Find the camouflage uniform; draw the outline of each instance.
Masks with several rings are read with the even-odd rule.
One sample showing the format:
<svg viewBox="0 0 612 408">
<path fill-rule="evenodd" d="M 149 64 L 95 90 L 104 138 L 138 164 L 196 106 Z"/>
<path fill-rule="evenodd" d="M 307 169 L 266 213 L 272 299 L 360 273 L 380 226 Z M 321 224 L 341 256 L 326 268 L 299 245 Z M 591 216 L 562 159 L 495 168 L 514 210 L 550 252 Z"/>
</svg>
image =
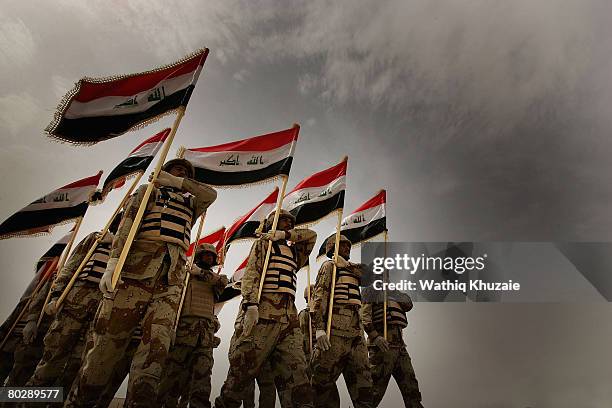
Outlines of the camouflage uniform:
<svg viewBox="0 0 612 408">
<path fill-rule="evenodd" d="M 385 352 L 373 343 L 378 336 L 383 335 L 384 304 L 383 293 L 369 288 L 364 293 L 364 304 L 362 310 L 362 316 L 364 328 L 368 336 L 368 348 L 374 386 L 374 401 L 376 407 L 383 398 L 391 376 L 395 378 L 403 398 L 406 408 L 421 408 L 421 396 L 411 360 L 402 337 L 402 331 L 407 325 L 406 312 L 410 311 L 413 305 L 409 296 L 400 292 L 392 292 L 388 294 L 387 317 L 387 340 L 389 344 L 389 350 Z"/>
<path fill-rule="evenodd" d="M 159 398 L 165 407 L 178 407 L 180 397 L 181 405 L 189 403 L 189 407 L 210 407 L 211 375 L 214 361 L 213 356 L 213 348 L 218 346 L 220 340 L 213 335 L 219 328 L 219 323 L 214 313 L 214 305 L 215 301 L 228 283 L 227 277 L 223 275 L 218 275 L 209 269 L 204 269 L 201 273 L 191 277 L 187 288 L 183 307 L 176 333 L 175 342 L 170 352 L 159 389 Z"/>
<path fill-rule="evenodd" d="M 277 392 L 275 382 L 274 374 L 268 361 L 266 361 L 262 366 L 256 378 L 256 380 L 251 383 L 244 394 L 243 401 L 243 408 L 255 408 L 255 383 L 256 381 L 259 390 L 258 408 L 274 408 L 276 405 L 276 398 Z M 285 398 L 290 398 L 287 392 L 283 392 L 280 395 L 281 401 Z M 290 399 L 285 401 L 285 403 L 282 402 L 283 406 L 290 406 Z"/>
<path fill-rule="evenodd" d="M 22 341 L 23 333 L 23 329 L 26 323 L 23 317 L 15 327 L 9 338 L 5 343 L 0 353 L 0 384 L 4 384 L 5 380 L 10 373 L 14 363 L 14 352 L 18 344 Z M 5 340 L 4 339 L 11 327 L 27 303 L 29 297 L 23 297 L 18 303 L 11 314 L 2 325 L 0 328 L 0 342 Z"/>
<path fill-rule="evenodd" d="M 98 286 L 99 280 L 105 269 L 109 254 L 111 240 L 107 239 L 98 245 L 91 258 L 85 266 L 63 302 L 61 310 L 56 313 L 49 329 L 44 339 L 44 354 L 33 375 L 26 385 L 38 387 L 54 385 L 60 377 L 62 382 L 58 384 L 68 391 L 76 375 L 80 364 L 72 360 L 80 361 L 82 356 L 86 334 L 90 327 L 102 296 Z M 96 232 L 92 232 L 83 239 L 76 247 L 55 281 L 51 290 L 51 300 L 56 301 L 64 290 L 91 247 L 100 234 Z M 64 371 L 69 361 L 68 373 Z"/>
<path fill-rule="evenodd" d="M 303 348 L 306 358 L 306 359 L 310 367 L 311 353 L 310 351 L 311 347 L 311 342 L 312 340 L 312 348 L 316 344 L 315 331 L 314 325 L 311 327 L 309 311 L 308 307 L 299 312 L 298 317 L 303 339 Z M 309 333 L 312 333 L 311 340 L 309 340 Z"/>
<path fill-rule="evenodd" d="M 93 347 L 86 355 L 81 375 L 66 402 L 65 407 L 91 407 L 113 377 L 113 369 L 124 356 L 135 329 L 142 323 L 142 339 L 134 355 L 130 371 L 126 407 L 154 406 L 157 389 L 168 353 L 185 273 L 185 252 L 189 243 L 191 225 L 217 197 L 213 188 L 184 177 L 181 190 L 166 187 L 154 188 L 146 207 L 143 218 L 124 265 L 121 276 L 123 283 L 119 282 L 112 296 L 103 298 L 94 323 Z M 124 215 L 111 248 L 111 259 L 119 257 L 123 248 L 146 189 L 143 184 L 126 205 Z M 191 196 L 185 195 L 185 191 L 191 192 Z"/>
<path fill-rule="evenodd" d="M 301 345 L 302 340 L 295 305 L 295 274 L 307 261 L 316 240 L 316 232 L 306 229 L 292 229 L 288 240 L 294 243 L 289 248 L 284 241 L 272 242 L 273 248 L 261 298 L 258 303 L 259 285 L 269 241 L 259 238 L 252 246 L 245 274 L 241 282 L 241 291 L 243 298 L 235 325 L 235 331 L 230 342 L 229 359 L 230 366 L 227 378 L 215 403 L 215 407 L 239 407 L 243 398 L 243 393 L 258 375 L 265 361 L 269 361 L 276 378 L 279 393 L 287 392 L 287 398 L 282 398 L 295 406 L 312 406 L 312 397 L 306 370 L 306 361 Z M 246 309 L 249 305 L 258 305 L 259 320 L 249 335 L 243 335 L 243 321 Z"/>
<path fill-rule="evenodd" d="M 361 265 L 355 264 L 349 264 L 346 269 L 337 268 L 330 340 L 331 348 L 325 352 L 316 345 L 313 352 L 312 361 L 312 384 L 315 397 L 315 407 L 340 407 L 340 401 L 336 382 L 342 373 L 352 401 L 356 408 L 372 406 L 372 382 L 369 366 L 367 351 L 360 319 L 360 306 L 359 279 L 362 273 Z M 313 313 L 312 317 L 314 330 L 326 330 L 328 312 L 332 283 L 333 261 L 327 261 L 322 264 L 318 274 L 312 299 Z"/>
<path fill-rule="evenodd" d="M 50 326 L 52 319 L 45 313 L 37 329 L 35 339 L 29 344 L 25 344 L 22 337 L 16 345 L 13 356 L 14 360 L 13 366 L 4 386 L 20 387 L 24 386 L 34 371 L 43 354 L 44 346 L 43 339 Z M 45 304 L 45 301 L 55 275 L 54 273 L 45 283 L 34 296 L 28 308 L 25 319 L 26 322 L 37 321 Z"/>
</svg>

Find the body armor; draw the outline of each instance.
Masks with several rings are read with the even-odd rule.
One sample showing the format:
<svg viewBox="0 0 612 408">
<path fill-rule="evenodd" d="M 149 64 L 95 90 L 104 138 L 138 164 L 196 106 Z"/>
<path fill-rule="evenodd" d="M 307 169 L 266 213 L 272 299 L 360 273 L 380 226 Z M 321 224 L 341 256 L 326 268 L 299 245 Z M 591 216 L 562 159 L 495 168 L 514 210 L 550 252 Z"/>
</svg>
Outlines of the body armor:
<svg viewBox="0 0 612 408">
<path fill-rule="evenodd" d="M 406 314 L 399 303 L 392 300 L 388 300 L 387 305 L 387 323 L 390 325 L 396 325 L 402 328 L 407 327 L 408 323 L 407 319 Z M 372 320 L 375 325 L 383 325 L 384 311 L 384 303 L 377 303 L 372 305 Z"/>
<path fill-rule="evenodd" d="M 146 240 L 163 241 L 177 244 L 187 250 L 189 246 L 193 213 L 191 198 L 167 188 L 160 188 L 154 204 L 145 214 L 142 221 L 137 238 Z"/>
<path fill-rule="evenodd" d="M 296 287 L 296 279 L 297 265 L 296 256 L 293 248 L 283 243 L 277 242 L 273 242 L 271 255 L 263 286 L 263 292 L 270 293 L 287 293 L 295 297 Z"/>
<path fill-rule="evenodd" d="M 199 277 L 192 277 L 189 282 L 186 290 L 184 308 L 183 306 L 182 316 L 191 316 L 202 317 L 212 319 L 214 315 L 215 294 L 213 286 L 210 281 L 203 280 Z"/>
<path fill-rule="evenodd" d="M 342 269 L 338 268 L 336 272 L 336 281 L 334 293 L 334 303 L 340 305 L 350 304 L 360 306 L 361 304 L 361 298 L 359 284 L 359 279 L 347 269 Z"/>
<path fill-rule="evenodd" d="M 105 271 L 109 259 L 111 243 L 104 243 L 100 242 L 97 246 L 88 262 L 86 263 L 81 272 L 78 279 L 95 283 L 99 283 Z"/>
</svg>

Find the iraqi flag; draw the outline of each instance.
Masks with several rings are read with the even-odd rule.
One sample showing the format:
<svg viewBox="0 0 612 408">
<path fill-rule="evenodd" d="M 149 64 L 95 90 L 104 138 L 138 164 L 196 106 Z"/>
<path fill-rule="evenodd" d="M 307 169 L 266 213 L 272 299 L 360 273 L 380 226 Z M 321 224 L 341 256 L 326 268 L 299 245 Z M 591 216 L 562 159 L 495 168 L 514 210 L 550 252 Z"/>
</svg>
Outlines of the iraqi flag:
<svg viewBox="0 0 612 408">
<path fill-rule="evenodd" d="M 273 192 L 254 208 L 246 214 L 240 218 L 226 231 L 224 239 L 224 246 L 227 248 L 232 241 L 257 238 L 256 232 L 262 221 L 265 220 L 266 216 L 275 209 L 278 198 L 278 188 L 275 188 Z"/>
<path fill-rule="evenodd" d="M 72 229 L 69 233 L 62 237 L 47 250 L 39 259 L 36 265 L 36 271 L 39 271 L 40 269 L 46 262 L 55 258 L 60 258 L 68 243 L 73 233 Z"/>
<path fill-rule="evenodd" d="M 85 214 L 91 198 L 101 178 L 102 170 L 97 175 L 82 179 L 55 190 L 25 207 L 0 224 L 0 240 L 13 237 L 37 235 L 49 233 L 54 226 L 67 223 Z"/>
<path fill-rule="evenodd" d="M 387 230 L 386 225 L 386 191 L 382 190 L 342 220 L 341 227 L 341 234 L 345 236 L 351 241 L 353 245 L 357 245 L 363 242 L 368 241 Z M 325 256 L 325 245 L 326 239 L 320 248 L 317 257 Z"/>
<path fill-rule="evenodd" d="M 199 239 L 197 245 L 199 246 L 205 243 L 211 244 L 215 246 L 218 254 L 222 246 L 223 239 L 225 232 L 225 227 L 223 226 L 215 231 Z M 191 257 L 194 249 L 195 243 L 191 243 L 186 254 L 187 257 Z"/>
<path fill-rule="evenodd" d="M 190 161 L 195 167 L 196 180 L 218 187 L 228 187 L 256 183 L 272 179 L 281 175 L 288 175 L 292 162 L 300 127 L 296 124 L 290 129 L 229 143 L 208 147 L 188 149 L 184 150 L 184 158 Z"/>
<path fill-rule="evenodd" d="M 68 92 L 59 105 L 53 121 L 45 130 L 50 137 L 74 144 L 92 144 L 119 136 L 132 129 L 142 127 L 180 107 L 186 107 L 208 54 L 208 49 L 202 49 L 174 63 L 152 70 L 140 73 L 102 78 L 83 78 L 77 82 L 75 88 Z"/>
<path fill-rule="evenodd" d="M 325 217 L 344 206 L 344 201 L 346 186 L 347 157 L 342 162 L 332 167 L 312 175 L 301 181 L 292 191 L 285 195 L 282 206 L 296 217 L 296 226 L 302 226 L 315 223 Z"/>
<path fill-rule="evenodd" d="M 146 140 L 136 147 L 119 165 L 114 168 L 104 182 L 102 193 L 103 198 L 113 189 L 119 188 L 124 185 L 126 180 L 140 173 L 144 173 L 160 149 L 170 133 L 171 129 L 167 128 Z"/>
</svg>

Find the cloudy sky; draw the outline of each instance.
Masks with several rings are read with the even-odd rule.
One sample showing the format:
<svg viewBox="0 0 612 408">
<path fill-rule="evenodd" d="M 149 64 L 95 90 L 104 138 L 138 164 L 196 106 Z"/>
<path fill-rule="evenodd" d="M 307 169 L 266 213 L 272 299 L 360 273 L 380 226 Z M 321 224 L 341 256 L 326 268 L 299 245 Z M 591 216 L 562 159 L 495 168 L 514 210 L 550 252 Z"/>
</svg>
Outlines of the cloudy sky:
<svg viewBox="0 0 612 408">
<path fill-rule="evenodd" d="M 347 209 L 353 209 L 381 188 L 388 189 L 390 238 L 399 241 L 608 241 L 612 236 L 611 198 L 612 107 L 612 5 L 605 0 L 487 1 L 292 1 L 121 1 L 89 2 L 60 0 L 50 3 L 2 0 L 0 10 L 0 172 L 0 220 L 49 191 L 102 169 L 107 173 L 139 142 L 171 123 L 170 119 L 90 148 L 79 148 L 50 141 L 42 134 L 63 94 L 82 76 L 103 76 L 141 71 L 168 63 L 204 45 L 211 51 L 170 155 L 180 146 L 206 146 L 287 128 L 297 121 L 302 127 L 290 184 L 349 155 Z M 612 323 L 609 304 L 439 305 L 417 304 L 406 337 L 427 407 L 603 407 L 611 405 L 612 363 L 609 351 Z M 34 262 L 68 227 L 58 227 L 51 236 L 0 241 L 0 258 L 3 274 L 0 301 L 0 318 L 8 315 L 31 276 Z M 205 232 L 227 224 L 261 200 L 274 187 L 270 185 L 221 191 L 207 218 Z M 217 352 L 212 394 L 217 394 L 227 369 L 226 354 L 236 305 L 228 305 L 221 314 L 223 343 Z M 102 226 L 121 197 L 117 190 L 104 205 L 90 209 L 78 237 Z M 231 271 L 242 259 L 249 246 L 233 248 L 226 270 Z M 383 402 L 389 406 L 401 399 L 394 384 Z M 325 237 L 335 223 L 331 219 L 315 227 Z M 343 407 L 349 403 L 343 389 Z"/>
</svg>

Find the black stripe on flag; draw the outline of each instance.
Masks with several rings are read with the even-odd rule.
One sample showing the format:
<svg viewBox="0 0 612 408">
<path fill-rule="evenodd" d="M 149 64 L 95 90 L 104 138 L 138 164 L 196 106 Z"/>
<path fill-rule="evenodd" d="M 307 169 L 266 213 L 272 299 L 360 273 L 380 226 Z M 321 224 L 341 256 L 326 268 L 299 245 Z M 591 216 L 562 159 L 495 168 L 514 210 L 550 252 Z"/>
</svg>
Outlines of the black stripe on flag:
<svg viewBox="0 0 612 408">
<path fill-rule="evenodd" d="M 376 220 L 369 223 L 362 227 L 343 230 L 341 230 L 341 234 L 347 237 L 352 243 L 354 245 L 372 238 L 379 234 L 383 233 L 386 229 L 386 216 Z M 317 257 L 326 255 L 325 252 L 325 246 L 326 240 L 319 249 Z"/>
<path fill-rule="evenodd" d="M 278 176 L 280 174 L 288 175 L 292 162 L 292 157 L 288 157 L 269 166 L 259 170 L 238 172 L 229 172 L 215 171 L 198 167 L 195 167 L 195 179 L 206 184 L 223 186 L 226 185 L 236 185 L 252 183 Z"/>
<path fill-rule="evenodd" d="M 15 213 L 0 225 L 0 236 L 7 234 L 16 233 L 33 229 L 51 227 L 65 221 L 83 216 L 88 208 L 88 203 L 85 202 L 72 207 L 64 208 L 55 208 L 36 211 L 25 211 Z"/>
<path fill-rule="evenodd" d="M 257 221 L 249 221 L 246 222 L 236 230 L 232 236 L 228 237 L 227 242 L 226 240 L 226 245 L 228 245 L 233 241 L 238 239 L 249 238 L 256 238 L 255 233 L 261 222 Z"/>
<path fill-rule="evenodd" d="M 71 119 L 62 118 L 58 126 L 53 132 L 68 138 L 73 138 L 81 143 L 93 143 L 119 136 L 140 123 L 157 116 L 165 113 L 170 110 L 186 105 L 195 87 L 194 85 L 189 85 L 188 87 L 167 96 L 159 102 L 148 109 L 138 113 L 109 116 L 88 117 Z"/>
<path fill-rule="evenodd" d="M 128 157 L 124 160 L 118 165 L 114 168 L 106 179 L 104 183 L 103 190 L 109 188 L 114 182 L 123 177 L 129 175 L 139 172 L 144 172 L 148 167 L 153 160 L 153 156 L 140 157 L 134 156 L 136 157 Z"/>
<path fill-rule="evenodd" d="M 321 201 L 309 203 L 297 207 L 290 211 L 296 218 L 296 225 L 312 223 L 321 219 L 328 215 L 335 210 L 343 207 L 344 203 L 345 190 L 341 190 L 339 193 L 331 197 Z"/>
</svg>

